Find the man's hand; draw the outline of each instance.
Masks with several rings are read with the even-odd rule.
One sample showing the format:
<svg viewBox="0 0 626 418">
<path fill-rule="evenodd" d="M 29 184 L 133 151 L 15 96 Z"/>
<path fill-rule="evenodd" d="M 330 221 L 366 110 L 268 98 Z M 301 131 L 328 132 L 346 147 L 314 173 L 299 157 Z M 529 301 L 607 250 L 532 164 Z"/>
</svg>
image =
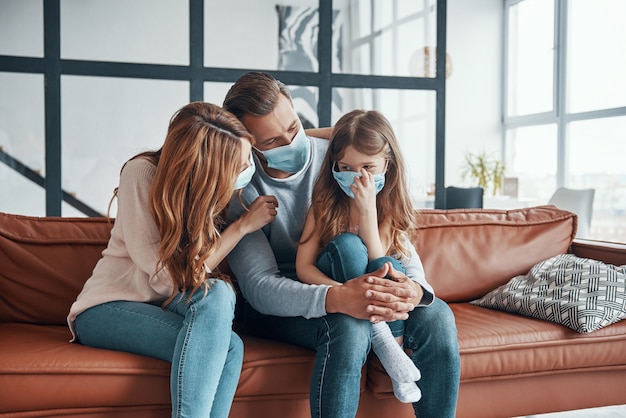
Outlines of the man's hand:
<svg viewBox="0 0 626 418">
<path fill-rule="evenodd" d="M 421 301 L 425 292 L 422 287 L 402 273 L 396 270 L 389 264 L 389 271 L 387 274 L 392 280 L 385 278 L 371 276 L 367 278 L 367 282 L 374 286 L 373 288 L 367 291 L 365 297 L 370 299 L 372 304 L 368 309 L 371 314 L 370 318 L 371 322 L 388 321 L 390 315 L 396 319 L 404 319 L 408 318 L 408 312 L 412 311 Z M 402 316 L 398 318 L 398 314 Z"/>
<path fill-rule="evenodd" d="M 390 264 L 386 264 L 376 271 L 350 280 L 341 286 L 331 287 L 328 291 L 326 301 L 326 309 L 328 313 L 343 313 L 359 319 L 366 319 L 372 322 L 402 320 L 408 318 L 408 312 L 412 311 L 422 298 L 423 294 L 422 288 L 400 272 L 393 269 Z M 386 275 L 390 276 L 393 280 L 385 279 Z"/>
</svg>

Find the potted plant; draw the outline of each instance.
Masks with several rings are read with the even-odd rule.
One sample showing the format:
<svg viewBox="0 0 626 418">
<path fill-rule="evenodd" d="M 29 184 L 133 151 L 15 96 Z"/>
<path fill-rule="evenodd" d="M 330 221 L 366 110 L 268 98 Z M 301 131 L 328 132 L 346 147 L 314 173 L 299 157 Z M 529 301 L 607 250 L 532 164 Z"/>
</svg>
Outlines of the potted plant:
<svg viewBox="0 0 626 418">
<path fill-rule="evenodd" d="M 478 183 L 477 185 L 481 187 L 487 191 L 491 190 L 493 195 L 497 195 L 501 189 L 506 167 L 502 161 L 483 151 L 479 154 L 469 153 L 465 154 L 465 164 L 462 175 L 464 179 L 470 178 Z"/>
</svg>

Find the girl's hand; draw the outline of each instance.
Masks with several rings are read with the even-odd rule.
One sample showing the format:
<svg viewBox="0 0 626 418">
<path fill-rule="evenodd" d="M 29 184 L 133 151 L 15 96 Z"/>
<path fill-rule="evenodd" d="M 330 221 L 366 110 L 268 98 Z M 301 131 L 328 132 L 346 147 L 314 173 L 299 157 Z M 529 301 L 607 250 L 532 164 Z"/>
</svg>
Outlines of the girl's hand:
<svg viewBox="0 0 626 418">
<path fill-rule="evenodd" d="M 246 233 L 254 232 L 274 220 L 277 214 L 278 201 L 275 196 L 259 196 L 252 202 L 247 211 L 243 213 L 239 220 L 241 223 L 242 230 Z"/>
<path fill-rule="evenodd" d="M 371 213 L 375 213 L 376 209 L 376 193 L 373 175 L 368 171 L 364 169 L 361 169 L 361 177 L 355 177 L 354 183 L 350 186 L 352 191 L 354 194 L 354 199 L 357 207 L 362 214 Z"/>
</svg>

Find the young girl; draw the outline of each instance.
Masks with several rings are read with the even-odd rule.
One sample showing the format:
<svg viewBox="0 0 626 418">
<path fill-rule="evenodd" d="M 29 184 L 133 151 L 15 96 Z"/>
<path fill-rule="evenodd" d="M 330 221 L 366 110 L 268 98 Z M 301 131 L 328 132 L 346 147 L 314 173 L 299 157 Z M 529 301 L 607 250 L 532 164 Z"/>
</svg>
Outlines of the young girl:
<svg viewBox="0 0 626 418">
<path fill-rule="evenodd" d="M 405 168 L 397 140 L 389 123 L 383 115 L 376 111 L 355 110 L 343 116 L 335 125 L 329 147 L 313 190 L 311 207 L 307 217 L 296 259 L 297 276 L 301 281 L 311 284 L 325 284 L 337 286 L 351 279 L 376 270 L 385 264 L 405 274 L 402 261 L 410 256 L 410 244 L 406 232 L 414 226 L 414 211 L 411 205 L 404 174 Z M 417 402 L 422 396 L 415 382 L 420 379 L 420 372 L 401 347 L 404 321 L 396 321 L 389 324 L 382 322 L 372 325 L 372 347 L 391 378 L 395 396 L 404 403 Z"/>
<path fill-rule="evenodd" d="M 239 377 L 243 358 L 243 342 L 232 330 L 235 296 L 231 285 L 217 270 L 218 265 L 243 236 L 271 222 L 276 215 L 276 200 L 272 197 L 261 197 L 252 203 L 245 214 L 227 228 L 223 229 L 222 214 L 235 190 L 244 187 L 250 180 L 255 169 L 250 155 L 253 138 L 234 116 L 214 104 L 195 102 L 184 106 L 171 119 L 164 145 L 158 150 L 137 155 L 123 165 L 117 191 L 118 209 L 108 245 L 70 310 L 68 323 L 76 341 L 85 345 L 155 357 L 172 363 L 170 385 L 173 417 L 228 417 Z"/>
</svg>

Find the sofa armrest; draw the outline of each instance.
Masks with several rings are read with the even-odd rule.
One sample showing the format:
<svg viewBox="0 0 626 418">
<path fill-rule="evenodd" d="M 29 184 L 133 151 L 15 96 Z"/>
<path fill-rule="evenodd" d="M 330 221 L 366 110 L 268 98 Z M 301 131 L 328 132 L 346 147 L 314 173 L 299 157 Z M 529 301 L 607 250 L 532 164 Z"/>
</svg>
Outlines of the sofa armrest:
<svg viewBox="0 0 626 418">
<path fill-rule="evenodd" d="M 588 258 L 598 260 L 608 264 L 618 265 L 616 266 L 626 265 L 626 244 L 577 238 L 576 237 L 571 246 L 571 252 L 580 257 Z"/>
</svg>

